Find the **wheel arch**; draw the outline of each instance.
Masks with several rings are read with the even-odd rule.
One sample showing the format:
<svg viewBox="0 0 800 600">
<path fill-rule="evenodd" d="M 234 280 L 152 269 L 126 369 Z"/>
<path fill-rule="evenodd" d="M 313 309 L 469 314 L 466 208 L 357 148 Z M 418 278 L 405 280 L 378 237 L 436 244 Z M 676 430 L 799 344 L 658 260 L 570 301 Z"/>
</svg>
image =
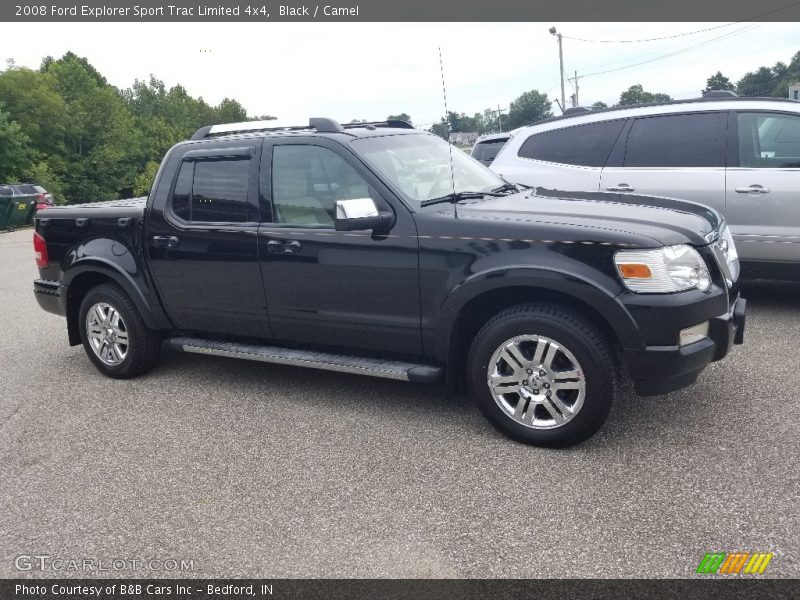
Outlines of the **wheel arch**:
<svg viewBox="0 0 800 600">
<path fill-rule="evenodd" d="M 82 300 L 91 289 L 106 283 L 113 283 L 119 286 L 131 299 L 139 313 L 149 328 L 154 329 L 163 329 L 163 320 L 152 311 L 142 291 L 129 274 L 125 272 L 111 262 L 100 259 L 92 259 L 74 264 L 65 275 L 63 283 L 67 288 L 66 312 L 68 335 L 70 345 L 79 345 L 81 342 L 79 326 L 79 311 Z"/>
<path fill-rule="evenodd" d="M 617 294 L 582 278 L 566 274 L 558 274 L 551 271 L 535 272 L 531 269 L 520 269 L 510 278 L 509 273 L 485 275 L 453 292 L 447 306 L 441 312 L 442 318 L 435 335 L 435 356 L 437 361 L 447 365 L 447 388 L 452 392 L 463 379 L 463 369 L 470 344 L 484 323 L 496 314 L 512 306 L 531 302 L 555 304 L 566 307 L 582 315 L 597 327 L 609 340 L 615 350 L 625 347 L 640 347 L 643 341 L 632 317 L 620 302 L 615 301 Z"/>
</svg>

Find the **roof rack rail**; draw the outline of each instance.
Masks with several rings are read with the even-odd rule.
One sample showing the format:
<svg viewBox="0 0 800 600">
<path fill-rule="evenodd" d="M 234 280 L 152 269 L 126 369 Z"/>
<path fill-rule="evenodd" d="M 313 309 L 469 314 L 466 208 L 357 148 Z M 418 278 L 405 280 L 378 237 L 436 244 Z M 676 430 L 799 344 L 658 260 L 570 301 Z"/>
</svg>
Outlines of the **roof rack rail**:
<svg viewBox="0 0 800 600">
<path fill-rule="evenodd" d="M 252 121 L 214 125 L 202 127 L 193 134 L 191 139 L 195 140 L 236 133 L 249 133 L 263 131 L 306 131 L 331 132 L 341 132 L 345 130 L 335 119 L 325 118 L 310 118 L 308 125 L 302 125 L 281 123 L 275 120 Z"/>
<path fill-rule="evenodd" d="M 348 123 L 343 125 L 344 129 L 361 128 L 391 128 L 414 129 L 414 126 L 409 122 L 401 120 L 390 120 L 392 119 L 384 121 L 364 122 L 356 122 Z"/>
<path fill-rule="evenodd" d="M 561 114 L 568 115 L 592 112 L 592 108 L 584 106 L 575 106 L 573 107 L 569 107 Z"/>
<path fill-rule="evenodd" d="M 725 95 L 716 96 L 714 95 L 685 99 L 665 101 L 659 101 L 627 105 L 619 105 L 603 108 L 594 108 L 588 113 L 564 114 L 550 117 L 522 126 L 516 129 L 522 129 L 526 127 L 575 118 L 592 114 L 607 114 L 632 109 L 690 104 L 708 102 L 718 102 L 726 100 L 733 102 L 751 102 L 755 101 L 759 102 L 782 103 L 799 103 L 800 101 L 788 98 L 766 97 L 755 97 L 739 96 L 734 93 L 730 94 L 726 93 Z"/>
<path fill-rule="evenodd" d="M 704 92 L 701 97 L 704 98 L 725 98 L 738 97 L 737 93 L 731 90 L 714 89 Z"/>
</svg>

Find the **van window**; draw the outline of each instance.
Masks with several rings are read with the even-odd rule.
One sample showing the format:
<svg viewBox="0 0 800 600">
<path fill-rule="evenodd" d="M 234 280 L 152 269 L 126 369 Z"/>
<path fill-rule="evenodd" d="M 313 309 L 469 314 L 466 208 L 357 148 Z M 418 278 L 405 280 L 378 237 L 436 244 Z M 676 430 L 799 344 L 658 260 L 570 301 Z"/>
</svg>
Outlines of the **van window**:
<svg viewBox="0 0 800 600">
<path fill-rule="evenodd" d="M 668 115 L 638 118 L 634 122 L 629 133 L 625 155 L 624 166 L 629 167 L 721 167 L 725 166 L 724 147 L 724 134 L 722 126 L 722 113 L 704 113 L 700 114 Z"/>
<path fill-rule="evenodd" d="M 556 163 L 592 167 L 603 167 L 625 123 L 625 119 L 615 120 L 576 126 L 534 134 L 523 143 L 518 152 L 518 157 Z"/>
<path fill-rule="evenodd" d="M 775 113 L 738 113 L 739 152 L 740 166 L 744 167 L 767 168 L 800 168 L 800 116 Z"/>
</svg>

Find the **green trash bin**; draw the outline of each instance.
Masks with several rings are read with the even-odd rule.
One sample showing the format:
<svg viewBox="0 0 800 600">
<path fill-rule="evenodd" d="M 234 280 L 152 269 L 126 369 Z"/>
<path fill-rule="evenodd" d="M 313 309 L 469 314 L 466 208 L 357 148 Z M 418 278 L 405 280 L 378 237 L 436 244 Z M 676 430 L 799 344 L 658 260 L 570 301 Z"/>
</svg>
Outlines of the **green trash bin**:
<svg viewBox="0 0 800 600">
<path fill-rule="evenodd" d="M 0 229 L 5 229 L 7 226 L 8 218 L 13 201 L 13 197 L 9 196 L 0 196 Z"/>
<path fill-rule="evenodd" d="M 24 196 L 15 196 L 11 198 L 11 205 L 8 211 L 5 227 L 11 232 L 17 227 L 23 226 L 31 224 L 36 208 L 37 200 L 37 196 L 33 195 L 26 195 Z"/>
</svg>

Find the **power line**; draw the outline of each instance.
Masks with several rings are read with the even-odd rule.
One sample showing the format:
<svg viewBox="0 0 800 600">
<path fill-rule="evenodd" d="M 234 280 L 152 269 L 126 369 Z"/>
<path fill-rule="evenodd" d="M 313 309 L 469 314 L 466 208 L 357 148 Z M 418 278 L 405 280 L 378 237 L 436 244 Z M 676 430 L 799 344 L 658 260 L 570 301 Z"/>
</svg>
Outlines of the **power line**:
<svg viewBox="0 0 800 600">
<path fill-rule="evenodd" d="M 747 30 L 752 29 L 755 25 L 746 25 L 739 29 L 688 47 L 662 55 L 643 61 L 611 69 L 589 73 L 581 77 L 587 77 L 605 74 L 619 71 L 644 65 L 677 55 L 734 36 Z"/>
<path fill-rule="evenodd" d="M 800 1 L 798 1 L 777 9 L 772 10 L 743 20 L 738 22 L 729 23 L 674 35 L 652 38 L 629 40 L 598 40 L 574 37 L 563 35 L 563 38 L 578 41 L 592 43 L 640 43 L 665 40 L 688 36 L 724 28 L 750 21 L 754 21 L 766 16 L 800 5 Z"/>
<path fill-rule="evenodd" d="M 682 44 L 645 53 L 640 54 L 635 58 L 616 61 L 595 66 L 594 69 L 605 71 L 606 69 L 613 70 L 618 66 L 622 68 L 632 67 L 656 60 L 692 49 L 717 40 L 721 40 L 745 31 L 749 28 L 755 28 L 760 25 L 752 24 L 750 25 L 745 25 L 736 31 L 725 33 L 719 36 L 706 38 L 696 43 L 689 46 Z"/>
<path fill-rule="evenodd" d="M 684 33 L 653 38 L 629 40 L 599 40 L 573 37 L 564 35 L 563 37 L 569 40 L 592 43 L 640 43 L 665 40 L 688 36 L 731 26 L 738 24 L 738 22 L 734 22 Z"/>
</svg>

